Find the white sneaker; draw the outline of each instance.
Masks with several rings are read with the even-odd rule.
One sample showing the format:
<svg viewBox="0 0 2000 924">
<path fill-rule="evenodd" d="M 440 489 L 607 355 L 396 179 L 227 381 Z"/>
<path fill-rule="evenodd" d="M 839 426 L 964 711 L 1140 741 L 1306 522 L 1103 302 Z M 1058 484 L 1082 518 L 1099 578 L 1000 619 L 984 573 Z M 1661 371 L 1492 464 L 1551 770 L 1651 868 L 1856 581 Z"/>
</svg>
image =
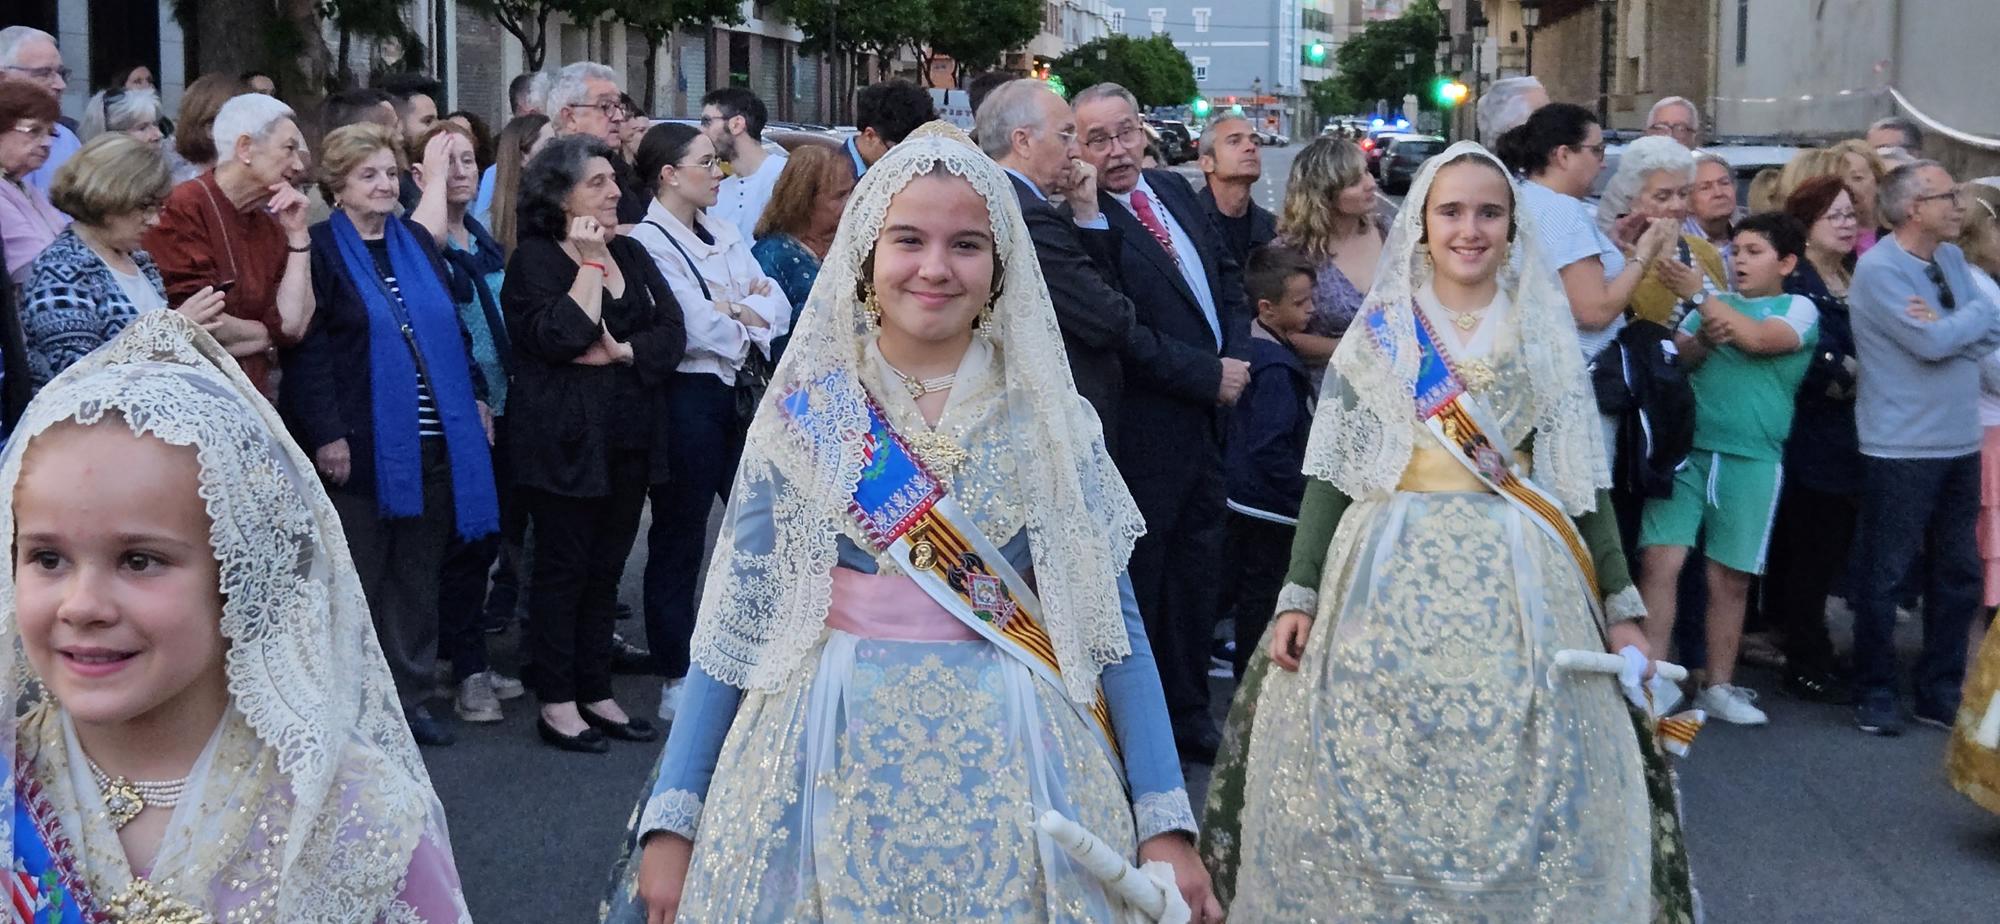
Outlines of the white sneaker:
<svg viewBox="0 0 2000 924">
<path fill-rule="evenodd" d="M 1756 691 L 1728 684 L 1718 684 L 1704 688 L 1696 698 L 1695 705 L 1706 712 L 1710 718 L 1739 725 L 1758 726 L 1768 724 L 1768 715 L 1753 704 L 1758 696 Z"/>
<path fill-rule="evenodd" d="M 683 697 L 685 682 L 684 678 L 669 681 L 663 684 L 658 714 L 659 718 L 668 722 L 673 721 Z"/>
</svg>

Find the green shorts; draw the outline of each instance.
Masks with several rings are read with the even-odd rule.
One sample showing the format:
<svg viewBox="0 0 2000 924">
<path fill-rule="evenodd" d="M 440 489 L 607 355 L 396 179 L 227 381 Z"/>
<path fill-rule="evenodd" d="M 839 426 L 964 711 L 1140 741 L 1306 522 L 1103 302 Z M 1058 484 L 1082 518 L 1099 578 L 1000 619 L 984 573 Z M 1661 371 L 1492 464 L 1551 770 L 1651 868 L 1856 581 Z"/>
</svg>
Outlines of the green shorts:
<svg viewBox="0 0 2000 924">
<path fill-rule="evenodd" d="M 1706 557 L 1732 569 L 1754 575 L 1763 572 L 1782 479 L 1782 463 L 1696 449 L 1677 471 L 1671 498 L 1649 500 L 1643 510 L 1639 547 L 1666 546 L 1693 547 L 1698 537 L 1704 538 Z"/>
</svg>

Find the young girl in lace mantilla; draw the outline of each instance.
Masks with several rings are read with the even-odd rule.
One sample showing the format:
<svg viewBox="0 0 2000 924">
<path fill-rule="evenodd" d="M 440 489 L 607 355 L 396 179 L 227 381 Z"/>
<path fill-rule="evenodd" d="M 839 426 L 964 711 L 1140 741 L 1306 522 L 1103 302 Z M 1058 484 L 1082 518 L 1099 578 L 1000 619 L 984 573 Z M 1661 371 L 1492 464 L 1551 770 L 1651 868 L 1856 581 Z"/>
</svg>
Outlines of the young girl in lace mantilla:
<svg viewBox="0 0 2000 924">
<path fill-rule="evenodd" d="M 30 405 L 0 461 L 0 482 L 9 497 L 0 531 L 14 537 L 12 568 L 0 575 L 0 675 L 9 681 L 1 719 L 11 740 L 0 832 L 14 847 L 8 885 L 16 910 L 34 922 L 468 922 L 441 810 L 405 724 L 331 505 L 306 459 L 234 361 L 208 335 L 176 313 L 140 317 L 116 339 L 56 377 Z"/>
</svg>

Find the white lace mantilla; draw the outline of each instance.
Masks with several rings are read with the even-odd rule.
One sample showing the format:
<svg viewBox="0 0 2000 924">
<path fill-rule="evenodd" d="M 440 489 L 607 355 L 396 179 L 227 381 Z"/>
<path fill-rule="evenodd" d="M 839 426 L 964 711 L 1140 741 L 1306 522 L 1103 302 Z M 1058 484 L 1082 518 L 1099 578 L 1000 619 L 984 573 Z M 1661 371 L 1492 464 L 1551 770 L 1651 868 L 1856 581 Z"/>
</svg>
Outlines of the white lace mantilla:
<svg viewBox="0 0 2000 924">
<path fill-rule="evenodd" d="M 0 569 L 0 675 L 9 681 L 3 721 L 10 781 L 23 771 L 40 779 L 95 893 L 111 897 L 144 887 L 225 920 L 275 920 L 313 924 L 394 918 L 420 849 L 431 851 L 423 883 L 447 920 L 464 920 L 442 812 L 403 716 L 336 513 L 306 455 L 289 438 L 277 413 L 214 340 L 177 312 L 155 312 L 139 317 L 115 339 L 59 374 L 29 405 L 0 458 L 0 491 L 13 498 L 27 453 L 45 430 L 67 423 L 117 427 L 195 451 L 222 597 L 220 628 L 228 643 L 225 665 L 231 704 L 209 759 L 197 764 L 187 792 L 205 811 L 174 814 L 145 880 L 133 875 L 77 742 L 63 738 L 60 710 L 37 704 L 44 694 L 19 645 L 12 569 Z M 0 841 L 12 842 L 15 811 L 0 804 Z M 0 505 L 0 533 L 15 534 L 13 505 Z M 15 786 L 0 787 L 0 799 L 15 799 Z"/>
<path fill-rule="evenodd" d="M 693 842 L 698 831 L 703 805 L 701 797 L 692 791 L 680 789 L 667 789 L 651 797 L 644 807 L 636 830 L 642 843 L 647 835 L 657 832 L 667 832 L 679 835 Z"/>
<path fill-rule="evenodd" d="M 1136 838 L 1142 843 L 1149 838 L 1170 831 L 1183 831 L 1192 836 L 1198 834 L 1197 821 L 1191 807 L 1189 796 L 1185 788 L 1177 788 L 1172 790 L 1141 795 L 1133 804 Z"/>
<path fill-rule="evenodd" d="M 1430 282 L 1431 271 L 1422 216 L 1430 185 L 1441 166 L 1467 160 L 1484 161 L 1505 176 L 1506 168 L 1481 145 L 1461 141 L 1424 164 L 1384 245 L 1381 268 L 1349 336 L 1342 338 L 1324 382 L 1302 469 L 1355 499 L 1380 498 L 1394 491 L 1410 460 L 1413 448 L 1414 388 L 1421 355 L 1416 342 L 1415 296 Z M 1586 375 L 1568 301 L 1540 254 L 1533 215 L 1516 207 L 1510 252 L 1500 268 L 1500 289 L 1514 308 L 1502 321 L 1518 326 L 1513 332 L 1535 395 L 1533 479 L 1575 516 L 1595 509 L 1596 491 L 1611 485 L 1599 415 Z"/>
<path fill-rule="evenodd" d="M 722 683 L 750 690 L 775 691 L 792 679 L 821 634 L 831 598 L 831 574 L 869 431 L 862 387 L 826 388 L 825 381 L 858 382 L 871 329 L 859 302 L 862 268 L 880 236 L 891 201 L 918 177 L 939 174 L 965 179 L 985 198 L 1000 266 L 1001 293 L 981 334 L 994 342 L 1004 394 L 1002 451 L 1010 452 L 1044 617 L 1069 695 L 1083 704 L 1094 701 L 1101 669 L 1131 653 L 1116 586 L 1144 522 L 1104 447 L 1101 424 L 1077 394 L 1045 282 L 1010 182 L 993 162 L 946 123 L 930 123 L 893 148 L 858 183 L 783 359 L 749 432 L 691 643 L 693 660 Z M 739 529 L 735 504 L 747 498 L 769 499 L 772 529 Z M 802 393 L 811 405 L 811 425 L 797 428 L 778 405 L 785 396 Z"/>
</svg>

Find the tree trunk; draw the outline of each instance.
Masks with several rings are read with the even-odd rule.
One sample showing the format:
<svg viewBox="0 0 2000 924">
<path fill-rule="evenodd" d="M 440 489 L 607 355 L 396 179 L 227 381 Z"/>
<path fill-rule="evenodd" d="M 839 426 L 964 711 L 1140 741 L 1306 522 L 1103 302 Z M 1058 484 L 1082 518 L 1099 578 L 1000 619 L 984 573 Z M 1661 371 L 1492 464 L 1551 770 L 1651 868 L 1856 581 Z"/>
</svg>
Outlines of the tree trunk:
<svg viewBox="0 0 2000 924">
<path fill-rule="evenodd" d="M 651 34 L 645 34 L 648 46 L 645 58 L 644 70 L 646 83 L 644 101 L 645 110 L 650 116 L 657 117 L 660 112 L 657 101 L 657 87 L 658 83 L 657 72 L 659 52 L 663 39 Z"/>
</svg>

